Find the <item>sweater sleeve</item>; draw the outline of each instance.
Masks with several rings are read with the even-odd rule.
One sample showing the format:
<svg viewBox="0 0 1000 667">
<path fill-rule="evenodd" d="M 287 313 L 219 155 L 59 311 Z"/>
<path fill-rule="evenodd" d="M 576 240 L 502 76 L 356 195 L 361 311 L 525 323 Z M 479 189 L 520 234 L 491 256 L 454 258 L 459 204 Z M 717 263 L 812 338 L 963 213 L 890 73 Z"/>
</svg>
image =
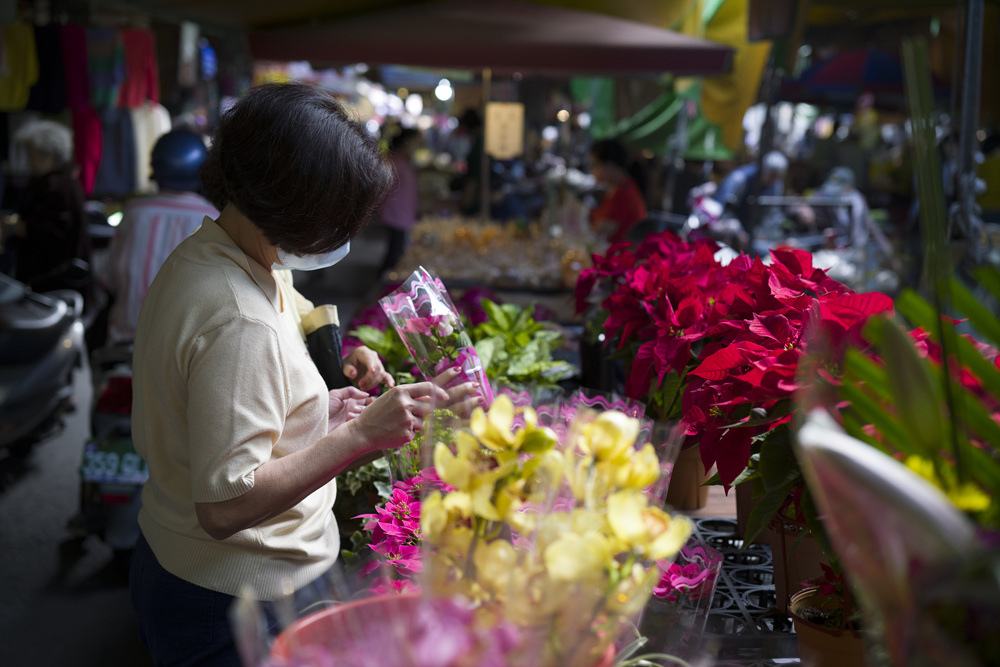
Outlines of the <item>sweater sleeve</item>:
<svg viewBox="0 0 1000 667">
<path fill-rule="evenodd" d="M 189 457 L 191 468 L 192 499 L 196 502 L 219 502 L 237 497 L 253 488 L 255 469 L 272 458 L 272 450 L 282 431 L 290 400 L 285 372 L 276 332 L 264 323 L 244 317 L 236 317 L 225 324 L 200 336 L 195 342 L 189 366 L 187 419 L 189 431 Z"/>
</svg>

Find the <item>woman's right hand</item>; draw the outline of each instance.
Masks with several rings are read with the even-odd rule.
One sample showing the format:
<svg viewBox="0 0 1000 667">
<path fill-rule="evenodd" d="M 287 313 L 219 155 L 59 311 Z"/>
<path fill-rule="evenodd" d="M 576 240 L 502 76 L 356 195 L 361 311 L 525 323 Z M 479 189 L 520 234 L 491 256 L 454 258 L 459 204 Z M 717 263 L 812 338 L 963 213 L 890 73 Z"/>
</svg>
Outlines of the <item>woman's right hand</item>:
<svg viewBox="0 0 1000 667">
<path fill-rule="evenodd" d="M 421 428 L 426 418 L 432 410 L 435 403 L 444 404 L 451 400 L 448 392 L 430 381 L 415 384 L 401 385 L 390 389 L 365 408 L 360 415 L 350 422 L 367 442 L 372 450 L 377 449 L 398 448 L 412 441 L 417 430 Z"/>
</svg>

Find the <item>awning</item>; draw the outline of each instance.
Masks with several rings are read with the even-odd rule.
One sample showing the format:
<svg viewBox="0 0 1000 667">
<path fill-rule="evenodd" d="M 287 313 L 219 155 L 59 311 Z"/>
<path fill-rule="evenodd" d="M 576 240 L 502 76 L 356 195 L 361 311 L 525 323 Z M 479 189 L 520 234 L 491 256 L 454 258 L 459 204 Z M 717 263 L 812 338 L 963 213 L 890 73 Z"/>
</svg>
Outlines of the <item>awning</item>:
<svg viewBox="0 0 1000 667">
<path fill-rule="evenodd" d="M 249 36 L 252 56 L 267 60 L 307 60 L 315 64 L 330 65 L 358 62 L 455 68 L 561 74 L 671 73 L 681 75 L 711 75 L 729 72 L 733 60 L 733 48 L 648 25 L 601 14 L 515 0 L 442 0 L 380 9 L 330 20 L 251 30 Z"/>
</svg>

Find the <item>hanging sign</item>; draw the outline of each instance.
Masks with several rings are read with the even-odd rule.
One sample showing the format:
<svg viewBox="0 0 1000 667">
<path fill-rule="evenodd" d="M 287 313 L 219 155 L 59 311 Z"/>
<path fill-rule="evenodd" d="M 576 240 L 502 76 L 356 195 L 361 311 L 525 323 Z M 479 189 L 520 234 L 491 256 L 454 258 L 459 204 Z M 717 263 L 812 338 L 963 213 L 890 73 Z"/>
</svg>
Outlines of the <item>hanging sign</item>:
<svg viewBox="0 0 1000 667">
<path fill-rule="evenodd" d="M 520 103 L 491 102 L 486 105 L 485 132 L 485 149 L 488 154 L 497 159 L 503 160 L 512 158 L 523 154 L 524 144 L 524 105 Z"/>
</svg>

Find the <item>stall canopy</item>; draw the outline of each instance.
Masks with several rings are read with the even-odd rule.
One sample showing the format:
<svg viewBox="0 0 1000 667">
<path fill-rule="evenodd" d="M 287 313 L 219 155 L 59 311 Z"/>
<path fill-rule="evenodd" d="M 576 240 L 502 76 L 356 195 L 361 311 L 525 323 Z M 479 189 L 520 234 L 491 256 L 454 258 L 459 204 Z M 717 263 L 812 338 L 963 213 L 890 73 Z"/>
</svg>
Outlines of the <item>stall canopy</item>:
<svg viewBox="0 0 1000 667">
<path fill-rule="evenodd" d="M 491 68 L 495 70 L 559 74 L 582 73 L 671 73 L 681 75 L 709 75 L 729 72 L 733 60 L 733 48 L 642 23 L 616 18 L 603 14 L 517 0 L 443 0 L 390 6 L 322 20 L 300 21 L 278 26 L 249 27 L 249 40 L 254 58 L 270 60 L 306 60 L 323 66 L 358 62 L 472 69 Z M 196 8 L 179 2 L 189 12 Z"/>
</svg>

